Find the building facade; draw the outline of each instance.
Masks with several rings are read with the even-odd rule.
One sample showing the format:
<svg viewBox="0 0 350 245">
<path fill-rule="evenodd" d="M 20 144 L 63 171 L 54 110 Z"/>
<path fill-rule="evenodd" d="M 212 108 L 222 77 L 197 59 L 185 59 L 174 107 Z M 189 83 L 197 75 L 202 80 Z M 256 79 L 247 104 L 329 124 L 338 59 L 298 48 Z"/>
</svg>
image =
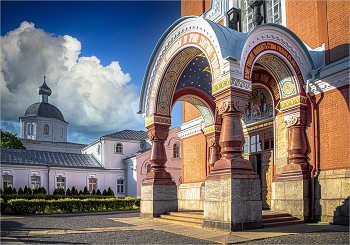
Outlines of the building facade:
<svg viewBox="0 0 350 245">
<path fill-rule="evenodd" d="M 144 116 L 149 134 L 154 135 L 152 149 L 161 153 L 171 120 L 171 108 L 180 100 L 183 106 L 183 124 L 179 133 L 181 139 L 182 183 L 179 189 L 179 199 L 169 174 L 161 167 L 165 164 L 162 154 L 152 156 L 154 175 L 143 183 L 142 191 L 146 193 L 153 191 L 153 195 L 145 195 L 141 203 L 141 217 L 152 217 L 161 213 L 174 210 L 204 210 L 204 226 L 228 230 L 256 228 L 262 226 L 262 208 L 288 213 L 305 221 L 316 220 L 345 224 L 349 224 L 349 13 L 349 2 L 345 1 L 182 1 L 182 18 L 169 27 L 160 39 L 152 55 L 145 74 L 140 100 L 140 112 Z M 167 199 L 161 206 L 157 196 L 167 193 Z"/>
<path fill-rule="evenodd" d="M 151 164 L 150 160 L 151 154 L 151 148 L 146 148 L 148 149 L 141 150 L 124 159 L 125 166 L 127 179 L 126 180 L 126 196 L 141 198 L 141 186 L 147 175 L 151 170 Z M 167 171 L 171 174 L 173 180 L 178 188 L 182 182 L 181 163 L 181 154 L 180 150 L 181 144 L 181 140 L 177 133 L 180 131 L 180 128 L 176 127 L 169 131 L 169 135 L 165 143 L 165 148 L 167 160 L 166 163 L 166 167 Z"/>
</svg>

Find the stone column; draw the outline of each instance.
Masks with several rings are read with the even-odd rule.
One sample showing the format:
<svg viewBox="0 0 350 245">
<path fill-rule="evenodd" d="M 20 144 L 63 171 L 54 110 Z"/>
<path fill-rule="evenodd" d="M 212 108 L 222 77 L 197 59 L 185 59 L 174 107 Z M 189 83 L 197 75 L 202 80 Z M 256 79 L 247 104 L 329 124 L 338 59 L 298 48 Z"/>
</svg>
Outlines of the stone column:
<svg viewBox="0 0 350 245">
<path fill-rule="evenodd" d="M 294 216 L 306 221 L 309 219 L 310 211 L 310 189 L 311 185 L 310 178 L 309 166 L 307 159 L 308 146 L 306 132 L 306 113 L 305 108 L 300 108 L 297 112 L 285 116 L 285 121 L 288 128 L 288 164 L 282 168 L 283 170 L 280 176 L 273 181 L 272 186 L 272 210 L 287 212 Z"/>
<path fill-rule="evenodd" d="M 210 150 L 209 151 L 210 156 L 209 159 L 209 165 L 210 173 L 212 170 L 215 162 L 220 159 L 220 146 L 219 144 L 220 132 L 212 132 L 205 135 L 206 139 L 208 145 Z"/>
<path fill-rule="evenodd" d="M 221 154 L 221 158 L 214 165 L 210 174 L 206 177 L 205 190 L 204 220 L 203 227 L 207 227 L 233 231 L 257 228 L 262 227 L 262 211 L 261 192 L 259 176 L 254 172 L 250 161 L 243 159 L 243 155 L 244 136 L 241 121 L 241 117 L 247 106 L 249 101 L 249 92 L 235 88 L 229 87 L 223 91 L 214 95 L 217 108 L 223 120 L 220 138 Z"/>
<path fill-rule="evenodd" d="M 263 0 L 248 0 L 248 5 L 252 8 L 253 12 L 253 20 L 252 18 L 253 25 L 253 29 L 259 25 L 261 25 L 264 18 L 263 17 L 261 14 L 261 7 L 263 3 Z"/>
<path fill-rule="evenodd" d="M 172 211 L 177 211 L 177 188 L 176 184 L 172 179 L 171 174 L 165 170 L 165 166 L 167 159 L 164 143 L 168 136 L 170 125 L 158 124 L 152 124 L 147 127 L 148 131 L 148 136 L 152 143 L 150 160 L 151 164 L 151 171 L 147 174 L 146 178 L 141 187 L 141 218 L 152 218 L 164 213 Z"/>
</svg>

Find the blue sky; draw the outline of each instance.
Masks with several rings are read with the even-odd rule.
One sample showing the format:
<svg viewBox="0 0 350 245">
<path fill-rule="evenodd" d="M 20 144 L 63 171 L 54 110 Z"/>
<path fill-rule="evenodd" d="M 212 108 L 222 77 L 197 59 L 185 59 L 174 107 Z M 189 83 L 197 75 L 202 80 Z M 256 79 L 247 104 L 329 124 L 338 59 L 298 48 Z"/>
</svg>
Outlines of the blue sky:
<svg viewBox="0 0 350 245">
<path fill-rule="evenodd" d="M 35 89 L 42 84 L 44 72 L 48 86 L 54 91 L 48 101 L 59 108 L 68 122 L 68 142 L 88 143 L 103 135 L 126 129 L 145 130 L 143 120 L 139 115 L 130 115 L 137 111 L 140 92 L 145 71 L 153 50 L 161 36 L 171 24 L 181 17 L 181 1 L 111 1 L 103 2 L 81 1 L 74 2 L 48 1 L 31 2 L 27 1 L 1 1 L 1 23 L 2 51 L 6 65 L 2 70 L 1 113 L 2 129 L 20 135 L 18 118 L 24 115 L 26 108 L 40 99 Z M 181 126 L 181 104 L 177 103 L 173 112 L 173 126 Z M 110 79 L 103 80 L 110 75 Z"/>
</svg>

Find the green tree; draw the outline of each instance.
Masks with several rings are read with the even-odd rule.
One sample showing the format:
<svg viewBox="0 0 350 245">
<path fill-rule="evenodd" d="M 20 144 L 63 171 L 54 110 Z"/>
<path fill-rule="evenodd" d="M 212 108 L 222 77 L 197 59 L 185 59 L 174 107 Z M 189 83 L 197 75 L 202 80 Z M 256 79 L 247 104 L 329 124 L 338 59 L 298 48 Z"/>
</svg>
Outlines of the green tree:
<svg viewBox="0 0 350 245">
<path fill-rule="evenodd" d="M 4 133 L 1 129 L 1 148 L 21 149 L 26 149 L 23 145 L 21 141 L 15 136 L 18 134 L 12 134 L 6 131 Z"/>
</svg>

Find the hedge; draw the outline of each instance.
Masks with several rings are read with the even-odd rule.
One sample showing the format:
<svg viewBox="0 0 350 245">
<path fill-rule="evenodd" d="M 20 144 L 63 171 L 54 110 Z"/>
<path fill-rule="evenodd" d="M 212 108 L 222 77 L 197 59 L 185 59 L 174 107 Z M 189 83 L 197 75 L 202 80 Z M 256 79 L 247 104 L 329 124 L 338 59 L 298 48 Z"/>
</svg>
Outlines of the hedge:
<svg viewBox="0 0 350 245">
<path fill-rule="evenodd" d="M 71 196 L 63 195 L 59 195 L 39 194 L 32 194 L 34 195 L 27 194 L 23 194 L 19 195 L 15 194 L 12 194 L 8 195 L 2 195 L 2 197 L 1 198 L 6 202 L 13 199 L 25 199 L 30 200 L 34 199 L 53 200 L 57 200 L 66 198 L 79 199 L 87 199 L 91 198 L 96 199 L 108 199 L 115 198 L 114 196 L 110 196 L 94 195 L 93 196 L 89 195 L 75 195 Z"/>
<path fill-rule="evenodd" d="M 1 202 L 1 213 L 3 214 L 5 210 L 6 206 L 7 205 L 5 201 L 1 198 L 0 200 Z"/>
<path fill-rule="evenodd" d="M 125 210 L 134 209 L 138 209 L 140 205 L 140 199 L 136 198 L 118 199 L 114 198 L 104 199 L 70 199 L 66 199 L 52 200 L 34 199 L 30 200 L 20 199 L 15 199 L 9 200 L 7 204 L 11 209 L 11 210 L 17 214 L 39 214 L 75 212 L 107 211 Z"/>
</svg>

